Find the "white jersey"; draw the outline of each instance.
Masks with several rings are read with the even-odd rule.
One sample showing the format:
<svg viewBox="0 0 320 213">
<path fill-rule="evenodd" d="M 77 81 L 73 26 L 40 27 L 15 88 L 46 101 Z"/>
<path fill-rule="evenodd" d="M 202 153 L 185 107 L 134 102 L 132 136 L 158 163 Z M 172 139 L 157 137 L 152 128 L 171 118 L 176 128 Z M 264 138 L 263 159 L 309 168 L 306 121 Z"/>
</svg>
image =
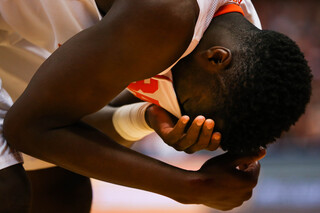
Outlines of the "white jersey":
<svg viewBox="0 0 320 213">
<path fill-rule="evenodd" d="M 0 77 L 2 80 L 2 85 L 0 85 L 0 110 L 2 114 L 2 120 L 8 108 L 3 106 L 11 106 L 12 102 L 10 98 L 2 87 L 6 89 L 11 96 L 15 99 L 20 96 L 33 75 L 40 65 L 62 44 L 74 35 L 98 22 L 101 18 L 94 0 L 75 0 L 71 1 L 67 0 L 0 0 Z M 9 148 L 2 136 L 2 121 L 0 118 L 0 169 L 22 162 L 22 158 L 14 150 Z M 25 169 L 34 169 L 48 167 L 50 164 L 35 159 L 25 155 Z"/>
<path fill-rule="evenodd" d="M 2 80 L 2 85 L 0 85 L 0 111 L 3 118 L 12 103 L 11 99 L 2 87 L 6 88 L 9 94 L 15 99 L 22 93 L 30 79 L 41 64 L 62 44 L 74 35 L 98 22 L 102 18 L 98 10 L 94 0 L 26 0 L 0 0 L 0 77 Z M 213 16 L 220 7 L 227 4 L 240 3 L 246 5 L 243 9 L 248 19 L 254 23 L 260 23 L 250 1 L 250 0 L 231 0 L 197 0 L 200 10 L 198 20 L 196 24 L 192 41 L 182 57 L 188 55 L 197 45 L 208 26 Z M 1 137 L 2 127 L 0 122 L 0 169 L 4 168 L 23 161 L 15 151 L 8 148 L 6 141 Z M 160 87 L 163 93 L 175 97 L 171 81 L 172 80 L 170 70 L 173 65 L 158 76 L 158 80 L 162 80 L 165 85 Z M 169 108 L 176 109 L 178 106 L 175 100 Z M 25 162 L 25 168 L 34 169 L 39 167 L 27 166 Z M 41 163 L 40 167 L 46 167 L 46 164 Z M 161 107 L 162 106 L 171 104 L 160 103 Z M 170 88 L 170 90 L 165 91 L 165 88 Z M 149 82 L 154 82 L 151 78 Z"/>
<path fill-rule="evenodd" d="M 14 149 L 10 149 L 7 145 L 2 133 L 2 129 L 3 125 L 4 117 L 5 116 L 7 111 L 13 103 L 10 97 L 6 91 L 2 88 L 2 83 L 0 79 L 0 169 L 10 166 L 15 164 L 21 160 L 21 156 L 19 152 L 15 151 Z"/>
</svg>

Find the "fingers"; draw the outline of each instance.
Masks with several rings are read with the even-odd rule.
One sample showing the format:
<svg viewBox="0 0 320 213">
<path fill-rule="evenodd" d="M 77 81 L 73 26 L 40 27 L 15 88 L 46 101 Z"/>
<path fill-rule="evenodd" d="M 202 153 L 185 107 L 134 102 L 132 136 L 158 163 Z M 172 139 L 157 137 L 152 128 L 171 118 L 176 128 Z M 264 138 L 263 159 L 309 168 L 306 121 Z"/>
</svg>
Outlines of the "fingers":
<svg viewBox="0 0 320 213">
<path fill-rule="evenodd" d="M 172 129 L 171 127 L 165 128 L 162 129 L 162 135 L 161 135 L 165 140 L 168 145 L 173 145 L 178 141 L 179 141 L 184 134 L 184 131 L 187 124 L 190 118 L 187 116 L 182 116 L 178 121 L 174 127 Z"/>
<path fill-rule="evenodd" d="M 196 143 L 199 136 L 200 131 L 205 121 L 205 117 L 203 116 L 199 116 L 195 118 L 187 132 L 187 134 L 176 144 L 175 148 L 180 151 L 185 150 L 191 146 Z"/>
<path fill-rule="evenodd" d="M 241 165 L 249 165 L 262 159 L 266 155 L 266 151 L 265 149 L 261 149 L 260 151 L 256 153 L 246 154 L 235 154 L 228 152 L 221 155 L 217 156 L 214 158 L 212 158 L 212 161 L 223 164 L 226 166 L 228 166 L 234 168 L 238 167 Z"/>
<path fill-rule="evenodd" d="M 242 165 L 250 165 L 250 164 L 258 161 L 264 158 L 266 154 L 266 150 L 265 149 L 261 149 L 256 153 L 248 155 L 243 156 L 239 156 L 235 158 L 235 160 L 231 162 L 231 165 L 236 167 Z"/>
<path fill-rule="evenodd" d="M 221 134 L 218 132 L 214 132 L 211 138 L 211 140 L 209 146 L 206 148 L 207 150 L 212 151 L 216 150 L 220 145 L 221 138 Z"/>
<path fill-rule="evenodd" d="M 184 151 L 190 154 L 200 150 L 205 149 L 212 151 L 216 150 L 220 145 L 221 134 L 217 132 L 213 133 L 215 122 L 211 119 L 207 119 L 203 116 L 200 115 L 195 118 L 186 133 L 185 132 L 186 126 L 190 119 L 188 116 L 182 116 L 178 121 L 175 126 L 169 125 L 165 121 L 164 123 L 157 132 L 166 143 L 174 148 L 179 151 Z"/>
<path fill-rule="evenodd" d="M 253 188 L 254 187 L 255 187 L 258 181 L 258 179 L 260 171 L 260 167 L 261 167 L 259 162 L 257 161 L 252 163 L 244 170 L 240 170 L 236 169 L 234 171 L 238 178 L 238 179 L 242 179 L 242 182 L 246 182 L 247 184 L 248 185 Z"/>
<path fill-rule="evenodd" d="M 212 158 L 206 162 L 203 166 L 203 167 L 208 168 L 213 167 L 220 166 L 226 169 L 228 168 L 232 170 L 239 171 L 240 171 L 239 167 L 243 166 L 245 163 L 245 167 L 244 167 L 240 170 L 244 172 L 248 172 L 253 171 L 259 167 L 258 163 L 257 165 L 258 160 L 262 159 L 266 154 L 266 150 L 261 150 L 257 153 L 244 155 L 245 154 L 233 154 L 228 152 L 218 156 Z"/>
<path fill-rule="evenodd" d="M 242 181 L 247 183 L 247 185 L 253 188 L 257 185 L 258 179 L 260 172 L 260 164 L 258 161 L 262 159 L 266 155 L 266 151 L 265 149 L 261 149 L 258 153 L 250 155 L 240 157 L 234 160 L 233 165 L 237 168 L 233 170 L 237 176 L 238 178 L 242 179 Z"/>
<path fill-rule="evenodd" d="M 212 119 L 208 119 L 204 122 L 199 138 L 197 142 L 192 145 L 186 150 L 184 150 L 188 153 L 193 153 L 200 150 L 205 149 L 209 146 L 210 146 L 210 142 L 215 123 L 214 122 Z M 212 148 L 214 148 L 215 144 L 213 144 Z"/>
</svg>

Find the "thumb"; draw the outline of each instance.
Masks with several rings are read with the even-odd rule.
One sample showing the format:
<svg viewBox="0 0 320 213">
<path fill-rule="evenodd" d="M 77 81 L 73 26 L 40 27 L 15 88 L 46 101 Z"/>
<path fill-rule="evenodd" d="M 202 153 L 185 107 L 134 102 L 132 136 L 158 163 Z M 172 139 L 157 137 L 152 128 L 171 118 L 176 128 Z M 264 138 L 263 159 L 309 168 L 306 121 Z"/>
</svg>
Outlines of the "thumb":
<svg viewBox="0 0 320 213">
<path fill-rule="evenodd" d="M 265 149 L 261 149 L 256 153 L 245 155 L 239 157 L 234 160 L 230 165 L 235 167 L 239 166 L 241 170 L 251 164 L 260 160 L 264 158 L 266 154 L 266 150 Z"/>
<path fill-rule="evenodd" d="M 263 149 L 258 152 L 257 153 L 244 155 L 245 154 L 236 154 L 228 152 L 225 153 L 218 156 L 216 156 L 210 159 L 203 164 L 201 168 L 202 170 L 207 169 L 212 167 L 221 166 L 225 168 L 229 167 L 234 169 L 235 168 L 241 165 L 248 165 L 261 159 L 266 155 L 266 151 L 267 150 Z"/>
<path fill-rule="evenodd" d="M 170 128 L 168 129 L 173 128 L 177 120 L 176 118 L 175 118 L 168 112 L 164 109 L 156 105 L 152 105 L 152 106 L 148 108 L 148 112 L 146 115 L 146 121 L 147 119 L 150 123 L 152 128 L 156 130 L 156 131 L 160 131 L 163 129 Z"/>
</svg>

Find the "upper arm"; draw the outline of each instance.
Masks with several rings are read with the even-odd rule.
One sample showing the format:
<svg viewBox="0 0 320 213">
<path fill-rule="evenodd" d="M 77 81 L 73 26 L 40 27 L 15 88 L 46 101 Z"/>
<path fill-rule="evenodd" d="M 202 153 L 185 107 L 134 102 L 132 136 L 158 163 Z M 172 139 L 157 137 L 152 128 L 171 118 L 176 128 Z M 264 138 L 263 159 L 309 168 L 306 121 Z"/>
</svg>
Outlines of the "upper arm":
<svg viewBox="0 0 320 213">
<path fill-rule="evenodd" d="M 14 105 L 8 114 L 8 119 L 24 121 L 31 125 L 30 121 L 36 122 L 42 128 L 56 128 L 60 126 L 68 125 L 79 120 L 83 116 L 94 112 L 106 105 L 131 82 L 150 77 L 160 72 L 168 67 L 180 57 L 188 45 L 191 39 L 196 18 L 191 14 L 185 17 L 177 13 L 172 9 L 155 1 L 138 0 L 132 1 L 119 0 L 110 10 L 103 20 L 94 26 L 81 32 L 70 39 L 49 57 L 41 66 L 22 95 Z"/>
<path fill-rule="evenodd" d="M 125 89 L 110 102 L 109 103 L 108 105 L 114 107 L 119 107 L 125 105 L 135 103 L 143 101 L 142 100 L 133 95 L 133 94 L 126 89 Z"/>
</svg>

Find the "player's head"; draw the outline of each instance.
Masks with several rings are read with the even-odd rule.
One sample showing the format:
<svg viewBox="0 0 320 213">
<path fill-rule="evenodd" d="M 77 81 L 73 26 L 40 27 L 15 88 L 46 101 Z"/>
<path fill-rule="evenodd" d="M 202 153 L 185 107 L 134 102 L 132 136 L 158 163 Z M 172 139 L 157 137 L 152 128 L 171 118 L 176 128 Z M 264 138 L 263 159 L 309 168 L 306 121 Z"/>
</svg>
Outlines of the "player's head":
<svg viewBox="0 0 320 213">
<path fill-rule="evenodd" d="M 176 66 L 178 77 L 185 76 L 176 82 L 175 87 L 180 103 L 185 112 L 193 117 L 200 113 L 215 120 L 216 124 L 216 129 L 222 133 L 221 147 L 226 150 L 237 152 L 248 151 L 253 151 L 274 141 L 283 131 L 287 131 L 298 119 L 304 112 L 311 95 L 311 73 L 303 54 L 295 43 L 285 35 L 271 31 L 262 31 L 255 28 L 246 22 L 241 27 L 225 29 L 217 35 L 211 34 L 216 37 L 212 42 L 222 46 L 212 46 L 208 48 L 200 47 L 192 54 Z"/>
</svg>

